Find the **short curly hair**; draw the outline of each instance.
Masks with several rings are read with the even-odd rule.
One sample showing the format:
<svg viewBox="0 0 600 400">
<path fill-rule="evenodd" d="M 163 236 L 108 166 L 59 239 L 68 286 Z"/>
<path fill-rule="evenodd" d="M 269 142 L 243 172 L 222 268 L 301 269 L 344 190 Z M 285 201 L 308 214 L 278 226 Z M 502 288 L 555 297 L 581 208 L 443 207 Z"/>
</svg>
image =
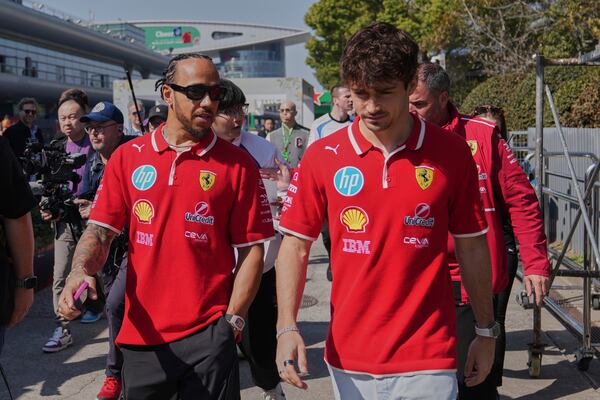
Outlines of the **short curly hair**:
<svg viewBox="0 0 600 400">
<path fill-rule="evenodd" d="M 360 30 L 350 37 L 346 44 L 342 54 L 340 70 L 342 81 L 349 85 L 360 84 L 371 86 L 376 82 L 400 80 L 407 86 L 412 80 L 417 70 L 419 47 L 409 34 L 388 23 L 376 22 Z"/>
</svg>

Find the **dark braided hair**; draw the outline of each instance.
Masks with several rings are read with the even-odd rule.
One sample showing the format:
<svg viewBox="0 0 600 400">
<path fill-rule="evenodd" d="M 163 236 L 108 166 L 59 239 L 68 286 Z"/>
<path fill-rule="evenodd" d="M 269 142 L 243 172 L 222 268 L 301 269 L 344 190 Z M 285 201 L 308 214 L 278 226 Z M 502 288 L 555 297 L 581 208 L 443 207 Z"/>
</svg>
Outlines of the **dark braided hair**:
<svg viewBox="0 0 600 400">
<path fill-rule="evenodd" d="M 162 87 L 166 84 L 173 83 L 176 71 L 176 67 L 178 62 L 183 60 L 195 58 L 196 59 L 201 59 L 210 60 L 212 63 L 212 58 L 203 54 L 199 53 L 184 53 L 174 56 L 169 62 L 167 68 L 163 72 L 163 77 L 157 80 L 155 84 L 155 91 L 159 90 L 162 98 Z"/>
</svg>

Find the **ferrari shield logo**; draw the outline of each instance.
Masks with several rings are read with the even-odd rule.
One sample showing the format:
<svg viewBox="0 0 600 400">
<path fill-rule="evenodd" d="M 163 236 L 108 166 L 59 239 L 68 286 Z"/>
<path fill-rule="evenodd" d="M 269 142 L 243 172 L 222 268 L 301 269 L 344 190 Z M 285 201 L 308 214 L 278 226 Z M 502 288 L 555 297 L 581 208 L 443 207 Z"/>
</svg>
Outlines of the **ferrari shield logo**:
<svg viewBox="0 0 600 400">
<path fill-rule="evenodd" d="M 419 166 L 415 168 L 416 178 L 417 182 L 421 189 L 425 190 L 432 184 L 434 176 L 434 172 L 433 168 L 425 166 Z"/>
<path fill-rule="evenodd" d="M 210 171 L 205 170 L 201 170 L 199 180 L 201 187 L 204 191 L 207 191 L 212 188 L 215 182 L 216 176 L 216 174 Z"/>
<path fill-rule="evenodd" d="M 478 144 L 476 140 L 467 140 L 467 143 L 471 151 L 472 156 L 476 156 L 475 155 L 477 152 L 478 148 Z"/>
</svg>

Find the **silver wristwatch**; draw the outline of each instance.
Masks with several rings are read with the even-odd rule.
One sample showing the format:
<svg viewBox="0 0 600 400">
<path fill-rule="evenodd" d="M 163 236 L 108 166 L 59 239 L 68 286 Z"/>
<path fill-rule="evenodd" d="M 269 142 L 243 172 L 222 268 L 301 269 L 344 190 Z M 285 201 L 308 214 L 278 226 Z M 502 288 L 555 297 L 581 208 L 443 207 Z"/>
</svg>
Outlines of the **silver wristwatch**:
<svg viewBox="0 0 600 400">
<path fill-rule="evenodd" d="M 230 314 L 225 314 L 225 318 L 230 325 L 231 325 L 233 329 L 237 331 L 241 331 L 243 330 L 245 325 L 245 321 L 241 316 Z"/>
<path fill-rule="evenodd" d="M 498 322 L 494 322 L 494 324 L 487 328 L 479 328 L 476 324 L 475 327 L 475 332 L 478 336 L 494 338 L 498 338 L 500 336 L 501 330 L 500 324 Z"/>
</svg>

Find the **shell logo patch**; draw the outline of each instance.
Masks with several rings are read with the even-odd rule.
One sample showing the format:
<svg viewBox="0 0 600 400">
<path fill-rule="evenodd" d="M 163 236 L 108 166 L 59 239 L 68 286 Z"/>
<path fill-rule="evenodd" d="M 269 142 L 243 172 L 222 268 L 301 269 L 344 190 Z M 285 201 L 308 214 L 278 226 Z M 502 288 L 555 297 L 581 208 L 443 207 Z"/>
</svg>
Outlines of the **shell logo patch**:
<svg viewBox="0 0 600 400">
<path fill-rule="evenodd" d="M 478 150 L 478 142 L 475 140 L 467 140 L 467 143 L 471 151 L 472 157 L 473 155 L 474 157 Z"/>
<path fill-rule="evenodd" d="M 201 188 L 205 191 L 206 191 L 210 190 L 213 186 L 215 182 L 216 178 L 216 174 L 211 171 L 205 170 L 201 170 L 200 173 L 199 180 Z"/>
<path fill-rule="evenodd" d="M 369 222 L 369 218 L 367 213 L 361 208 L 356 206 L 349 206 L 344 209 L 340 214 L 340 219 L 341 223 L 345 226 L 347 231 L 351 233 L 364 233 L 366 230 L 366 226 Z"/>
<path fill-rule="evenodd" d="M 425 190 L 430 187 L 433 181 L 434 177 L 434 170 L 432 167 L 424 166 L 415 167 L 415 173 L 417 182 L 421 189 Z"/>
<path fill-rule="evenodd" d="M 133 208 L 133 212 L 139 222 L 145 224 L 150 224 L 154 216 L 154 208 L 151 202 L 147 200 L 141 199 L 134 204 Z"/>
</svg>

